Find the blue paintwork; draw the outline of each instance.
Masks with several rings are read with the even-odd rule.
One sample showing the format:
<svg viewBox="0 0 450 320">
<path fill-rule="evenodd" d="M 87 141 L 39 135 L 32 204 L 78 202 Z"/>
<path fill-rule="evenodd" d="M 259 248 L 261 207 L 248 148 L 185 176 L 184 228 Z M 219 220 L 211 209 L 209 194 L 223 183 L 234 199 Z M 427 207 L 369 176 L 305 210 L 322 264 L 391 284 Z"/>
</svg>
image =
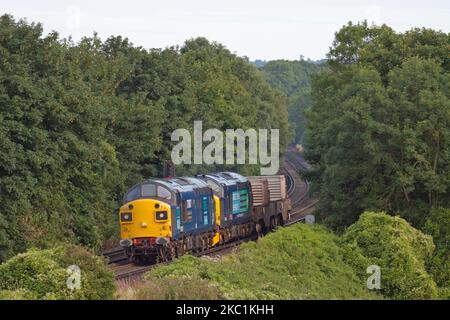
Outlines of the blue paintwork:
<svg viewBox="0 0 450 320">
<path fill-rule="evenodd" d="M 215 220 L 215 209 L 211 189 L 206 192 L 192 192 L 194 191 L 178 192 L 178 198 L 177 205 L 172 207 L 172 231 L 172 236 L 175 240 L 180 238 L 183 233 L 185 235 L 202 233 L 210 230 L 214 230 L 216 221 Z M 187 204 L 189 200 L 191 203 L 191 208 L 186 208 L 187 212 L 191 211 L 192 217 L 192 221 L 183 221 L 183 209 L 181 204 L 183 203 Z M 202 206 L 206 203 L 206 207 Z"/>
<path fill-rule="evenodd" d="M 251 220 L 251 210 L 249 205 L 247 211 L 238 213 L 239 212 L 233 212 L 233 206 L 232 208 L 233 201 L 232 197 L 234 192 L 236 192 L 239 190 L 247 190 L 248 197 L 248 201 L 250 201 L 250 194 L 249 187 L 240 187 L 240 189 L 236 183 L 236 185 L 226 186 L 224 188 L 224 197 L 220 198 L 221 204 L 221 226 L 228 226 L 234 224 L 243 223 Z"/>
<path fill-rule="evenodd" d="M 178 239 L 184 235 L 197 234 L 214 230 L 216 226 L 215 206 L 213 198 L 213 190 L 208 183 L 208 179 L 212 179 L 216 181 L 218 188 L 221 189 L 220 194 L 215 194 L 220 198 L 221 212 L 221 228 L 234 224 L 244 223 L 251 220 L 251 204 L 250 184 L 247 178 L 235 173 L 229 172 L 222 172 L 216 174 L 193 177 L 182 177 L 170 179 L 150 179 L 143 182 L 132 187 L 124 198 L 125 202 L 140 198 L 150 198 L 159 200 L 170 205 L 171 207 L 172 236 L 174 240 Z M 188 210 L 192 219 L 184 221 L 184 206 L 187 202 L 191 202 L 191 207 L 185 209 Z M 235 197 L 233 201 L 233 193 L 240 192 Z M 233 202 L 235 206 L 233 210 Z"/>
</svg>

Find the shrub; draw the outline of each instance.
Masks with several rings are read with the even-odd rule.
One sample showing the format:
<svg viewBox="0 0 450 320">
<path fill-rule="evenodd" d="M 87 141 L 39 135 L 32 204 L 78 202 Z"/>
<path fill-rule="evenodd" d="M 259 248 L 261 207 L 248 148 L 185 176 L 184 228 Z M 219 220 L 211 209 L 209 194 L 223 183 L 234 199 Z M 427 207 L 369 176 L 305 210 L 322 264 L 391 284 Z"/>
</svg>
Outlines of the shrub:
<svg viewBox="0 0 450 320">
<path fill-rule="evenodd" d="M 0 300 L 31 300 L 36 299 L 36 295 L 29 291 L 19 289 L 21 290 L 0 290 Z"/>
<path fill-rule="evenodd" d="M 450 261 L 449 257 L 450 239 L 450 209 L 439 208 L 433 210 L 424 225 L 423 229 L 425 233 L 432 235 L 436 248 L 431 258 L 427 262 L 427 268 L 434 278 L 441 290 L 441 294 L 446 298 L 450 298 Z"/>
<path fill-rule="evenodd" d="M 96 256 L 92 254 L 84 248 L 72 245 L 68 246 L 61 246 L 45 250 L 31 249 L 10 259 L 6 262 L 0 265 L 0 290 L 4 290 L 1 295 L 4 299 L 14 299 L 18 297 L 26 299 L 112 299 L 115 289 L 114 275 L 108 269 L 104 259 Z M 77 265 L 81 271 L 81 288 L 72 290 L 67 287 L 67 279 L 69 275 L 66 268 L 71 265 Z"/>
<path fill-rule="evenodd" d="M 165 279 L 154 279 L 154 281 L 148 281 L 136 292 L 135 299 L 146 300 L 180 300 L 192 299 L 195 300 L 204 300 L 223 299 L 224 297 L 218 288 L 210 284 L 208 280 L 202 279 L 198 277 L 169 277 Z"/>
<path fill-rule="evenodd" d="M 345 246 L 345 260 L 352 265 L 362 279 L 367 279 L 366 268 L 371 265 L 378 265 L 381 269 L 381 291 L 384 295 L 396 299 L 423 299 L 438 298 L 436 284 L 425 268 L 425 262 L 431 255 L 434 249 L 434 245 L 431 236 L 426 235 L 409 225 L 404 219 L 390 216 L 384 213 L 364 212 L 357 222 L 349 227 L 343 236 L 343 242 Z"/>
<path fill-rule="evenodd" d="M 335 299 L 380 298 L 380 296 L 369 292 L 365 287 L 365 282 L 359 280 L 352 268 L 343 262 L 343 253 L 338 244 L 338 238 L 323 227 L 297 224 L 270 234 L 257 242 L 252 242 L 241 245 L 238 251 L 218 258 L 184 256 L 170 265 L 158 267 L 146 274 L 147 288 L 137 290 L 136 297 L 145 298 L 159 298 L 165 296 L 172 298 L 209 299 L 222 297 L 228 299 Z"/>
</svg>

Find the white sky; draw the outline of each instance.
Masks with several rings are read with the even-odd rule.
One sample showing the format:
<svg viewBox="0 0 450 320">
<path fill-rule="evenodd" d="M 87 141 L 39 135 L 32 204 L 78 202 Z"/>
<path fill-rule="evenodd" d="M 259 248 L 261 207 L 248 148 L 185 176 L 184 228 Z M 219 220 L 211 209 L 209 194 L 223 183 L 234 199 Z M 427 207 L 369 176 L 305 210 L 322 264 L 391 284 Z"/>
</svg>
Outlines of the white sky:
<svg viewBox="0 0 450 320">
<path fill-rule="evenodd" d="M 399 32 L 415 27 L 427 27 L 449 32 L 450 26 L 450 0 L 390 0 L 357 1 L 353 0 L 313 0 L 305 1 L 283 0 L 272 1 L 262 0 L 131 0 L 125 1 L 107 0 L 44 0 L 36 1 L 0 0 L 0 14 L 8 13 L 13 15 L 16 19 L 26 17 L 28 21 L 42 22 L 46 33 L 52 30 L 58 31 L 62 37 L 73 36 L 74 40 L 78 40 L 83 36 L 90 36 L 96 30 L 103 40 L 112 35 L 121 35 L 129 38 L 134 44 L 149 48 L 164 47 L 181 43 L 190 38 L 200 36 L 220 42 L 236 54 L 248 56 L 251 60 L 298 59 L 301 54 L 314 60 L 324 58 L 337 30 L 349 20 L 356 22 L 364 19 L 378 24 L 386 23 Z"/>
</svg>

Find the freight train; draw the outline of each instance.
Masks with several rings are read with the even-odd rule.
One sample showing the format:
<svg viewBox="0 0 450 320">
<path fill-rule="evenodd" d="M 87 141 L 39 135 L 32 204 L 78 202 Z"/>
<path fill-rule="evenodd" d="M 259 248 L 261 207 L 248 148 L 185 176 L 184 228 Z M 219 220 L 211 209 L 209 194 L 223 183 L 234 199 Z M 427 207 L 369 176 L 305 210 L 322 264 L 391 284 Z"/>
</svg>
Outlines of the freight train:
<svg viewBox="0 0 450 320">
<path fill-rule="evenodd" d="M 232 172 L 222 172 L 213 174 L 198 175 L 194 177 L 181 177 L 169 179 L 153 179 L 144 181 L 134 186 L 125 194 L 119 215 L 121 238 L 120 243 L 128 257 L 136 263 L 149 263 L 169 260 L 189 252 L 196 252 L 208 249 L 221 244 L 254 235 L 259 235 L 287 222 L 292 208 L 290 200 L 286 194 L 286 183 L 284 175 L 246 177 Z"/>
</svg>

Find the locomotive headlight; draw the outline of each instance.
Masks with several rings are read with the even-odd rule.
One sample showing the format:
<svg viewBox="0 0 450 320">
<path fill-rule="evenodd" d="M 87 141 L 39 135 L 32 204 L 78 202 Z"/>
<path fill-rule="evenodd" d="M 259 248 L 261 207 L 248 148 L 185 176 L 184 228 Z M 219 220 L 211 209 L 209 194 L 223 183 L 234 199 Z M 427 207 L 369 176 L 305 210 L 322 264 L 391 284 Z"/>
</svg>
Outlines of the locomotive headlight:
<svg viewBox="0 0 450 320">
<path fill-rule="evenodd" d="M 168 219 L 168 215 L 167 211 L 159 211 L 155 213 L 156 215 L 156 221 L 164 221 Z"/>
<path fill-rule="evenodd" d="M 141 224 L 142 228 L 146 228 L 147 227 L 147 223 L 146 222 L 142 222 Z"/>
<path fill-rule="evenodd" d="M 121 213 L 121 221 L 124 222 L 131 222 L 132 220 L 132 213 L 130 212 L 124 212 L 126 213 Z"/>
</svg>

